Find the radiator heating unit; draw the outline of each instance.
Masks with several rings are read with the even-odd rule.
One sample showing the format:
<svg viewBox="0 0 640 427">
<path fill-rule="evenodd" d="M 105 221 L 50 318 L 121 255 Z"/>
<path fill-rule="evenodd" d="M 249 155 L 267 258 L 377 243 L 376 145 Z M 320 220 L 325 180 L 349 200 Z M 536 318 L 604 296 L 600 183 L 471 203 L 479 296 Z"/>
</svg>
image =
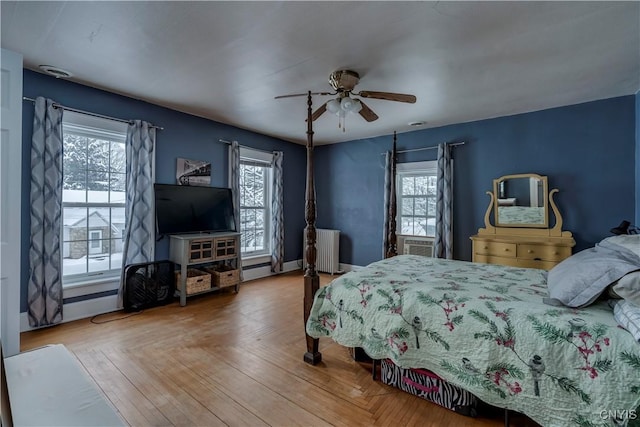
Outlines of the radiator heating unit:
<svg viewBox="0 0 640 427">
<path fill-rule="evenodd" d="M 422 237 L 408 236 L 402 238 L 403 249 L 402 253 L 405 254 L 417 255 L 429 257 L 433 257 L 433 238 L 427 237 Z"/>
<path fill-rule="evenodd" d="M 325 229 L 316 229 L 316 249 L 317 253 L 316 262 L 316 270 L 319 272 L 331 273 L 332 274 L 341 272 L 339 269 L 339 246 L 340 230 Z M 306 233 L 303 232 L 303 268 L 306 268 L 307 265 L 305 257 L 306 239 Z"/>
</svg>

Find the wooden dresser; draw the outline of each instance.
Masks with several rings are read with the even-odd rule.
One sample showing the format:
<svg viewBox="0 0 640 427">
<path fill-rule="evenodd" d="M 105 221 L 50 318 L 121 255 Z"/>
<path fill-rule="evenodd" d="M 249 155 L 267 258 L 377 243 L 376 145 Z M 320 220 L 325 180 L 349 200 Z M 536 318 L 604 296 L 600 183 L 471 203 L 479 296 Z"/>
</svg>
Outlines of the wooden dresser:
<svg viewBox="0 0 640 427">
<path fill-rule="evenodd" d="M 536 268 L 549 270 L 566 258 L 572 255 L 572 248 L 575 244 L 573 238 L 561 237 L 557 238 L 513 235 L 476 235 L 471 237 L 473 249 L 472 262 L 479 262 L 529 268 Z"/>
<path fill-rule="evenodd" d="M 562 261 L 572 255 L 572 249 L 575 244 L 571 231 L 562 231 L 563 220 L 553 199 L 557 189 L 547 193 L 547 177 L 534 174 L 522 174 L 505 176 L 494 180 L 494 192 L 487 192 L 491 199 L 485 215 L 485 228 L 480 228 L 477 235 L 471 236 L 472 244 L 472 261 L 486 263 L 528 268 L 535 268 L 549 270 Z M 532 218 L 531 214 L 536 212 L 535 223 L 524 224 L 510 215 L 500 219 L 498 215 L 499 206 L 498 189 L 502 191 L 506 188 L 525 188 L 524 194 L 520 189 L 520 199 L 537 200 L 530 206 L 513 207 L 526 214 L 525 218 Z M 555 224 L 553 228 L 548 228 L 550 210 L 549 205 L 555 217 Z M 494 211 L 495 227 L 490 220 L 492 211 Z"/>
</svg>

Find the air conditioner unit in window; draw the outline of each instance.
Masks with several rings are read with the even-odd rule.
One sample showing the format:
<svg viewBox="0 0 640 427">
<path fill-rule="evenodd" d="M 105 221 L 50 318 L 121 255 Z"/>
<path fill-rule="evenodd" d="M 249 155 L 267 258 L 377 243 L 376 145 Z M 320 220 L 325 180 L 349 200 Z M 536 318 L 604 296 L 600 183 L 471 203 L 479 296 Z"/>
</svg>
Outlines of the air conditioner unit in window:
<svg viewBox="0 0 640 427">
<path fill-rule="evenodd" d="M 433 256 L 433 238 L 429 237 L 403 237 L 403 254 L 418 255 L 420 256 L 431 257 Z"/>
</svg>

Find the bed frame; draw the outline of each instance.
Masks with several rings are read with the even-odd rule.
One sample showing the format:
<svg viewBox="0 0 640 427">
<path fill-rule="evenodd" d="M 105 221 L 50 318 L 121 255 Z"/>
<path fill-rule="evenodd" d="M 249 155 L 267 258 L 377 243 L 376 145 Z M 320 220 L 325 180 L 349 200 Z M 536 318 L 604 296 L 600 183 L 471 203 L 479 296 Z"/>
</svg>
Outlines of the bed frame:
<svg viewBox="0 0 640 427">
<path fill-rule="evenodd" d="M 305 215 L 306 223 L 305 231 L 306 239 L 306 246 L 304 249 L 304 257 L 307 264 L 304 276 L 304 325 L 306 325 L 313 303 L 313 299 L 316 292 L 319 288 L 319 277 L 316 268 L 316 258 L 317 254 L 316 245 L 316 229 L 315 225 L 316 215 L 316 209 L 313 158 L 313 141 L 312 96 L 310 90 L 307 97 L 307 158 L 306 181 Z M 320 362 L 322 358 L 319 348 L 319 339 L 310 336 L 306 333 L 306 342 L 307 350 L 304 356 L 304 361 L 310 364 L 314 365 Z"/>
<path fill-rule="evenodd" d="M 305 229 L 306 243 L 304 250 L 304 255 L 307 265 L 304 276 L 304 320 L 307 350 L 304 356 L 304 361 L 312 365 L 320 363 L 322 359 L 322 355 L 319 350 L 319 339 L 306 335 L 306 324 L 309 317 L 315 295 L 319 288 L 319 276 L 316 269 L 316 209 L 313 155 L 313 138 L 312 95 L 309 90 L 307 97 L 307 144 L 306 195 L 305 205 L 306 225 Z M 386 245 L 384 249 L 385 258 L 389 258 L 397 255 L 397 226 L 396 221 L 397 203 L 395 189 L 395 181 L 397 166 L 397 140 L 396 131 L 394 134 L 391 155 L 391 171 L 387 197 L 389 201 L 389 208 L 387 212 L 389 223 Z M 504 408 L 504 426 L 509 427 L 509 410 Z M 374 361 L 372 372 L 374 381 L 376 378 L 376 361 Z"/>
<path fill-rule="evenodd" d="M 304 276 L 304 325 L 306 325 L 312 307 L 315 294 L 319 288 L 319 278 L 316 268 L 316 229 L 315 225 L 316 217 L 316 209 L 313 156 L 313 136 L 312 95 L 309 90 L 307 97 L 307 144 L 306 195 L 305 205 L 306 223 L 305 231 L 306 239 L 306 246 L 304 250 L 304 257 L 307 265 Z M 395 188 L 395 183 L 397 156 L 397 137 L 394 131 L 393 143 L 391 155 L 391 172 L 388 198 L 389 202 L 388 216 L 389 220 L 389 227 L 386 246 L 384 249 L 385 259 L 397 255 L 396 213 L 397 207 Z M 315 366 L 323 359 L 319 349 L 319 339 L 306 335 L 306 342 L 307 350 L 304 356 L 304 361 Z"/>
</svg>

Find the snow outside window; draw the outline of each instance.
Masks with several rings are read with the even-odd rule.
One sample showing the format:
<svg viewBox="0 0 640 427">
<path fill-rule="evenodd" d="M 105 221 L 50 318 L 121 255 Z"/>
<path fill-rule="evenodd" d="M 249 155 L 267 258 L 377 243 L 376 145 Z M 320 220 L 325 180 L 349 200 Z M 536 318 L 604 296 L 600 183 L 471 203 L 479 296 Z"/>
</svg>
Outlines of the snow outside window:
<svg viewBox="0 0 640 427">
<path fill-rule="evenodd" d="M 240 209 L 241 253 L 243 257 L 247 257 L 270 254 L 271 247 L 270 222 L 271 200 L 271 154 L 241 147 L 240 160 Z"/>
<path fill-rule="evenodd" d="M 402 163 L 397 165 L 396 188 L 399 234 L 413 236 L 435 236 L 436 197 L 437 183 L 437 161 L 427 161 L 426 162 Z"/>
<path fill-rule="evenodd" d="M 96 279 L 119 276 L 121 272 L 124 228 L 126 223 L 125 218 L 126 183 L 125 175 L 126 161 L 125 148 L 126 124 L 71 112 L 65 112 L 63 126 L 63 173 L 61 250 L 62 260 L 63 287 Z"/>
</svg>

